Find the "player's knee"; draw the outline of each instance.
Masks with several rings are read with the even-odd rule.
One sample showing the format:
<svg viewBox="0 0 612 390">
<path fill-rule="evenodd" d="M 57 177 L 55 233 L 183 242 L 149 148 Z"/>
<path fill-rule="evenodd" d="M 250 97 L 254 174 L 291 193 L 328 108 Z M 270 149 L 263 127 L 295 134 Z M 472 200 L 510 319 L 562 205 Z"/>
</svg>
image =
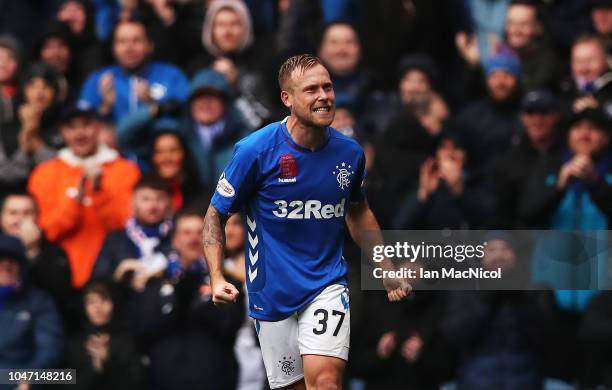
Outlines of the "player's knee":
<svg viewBox="0 0 612 390">
<path fill-rule="evenodd" d="M 340 380 L 338 376 L 335 372 L 325 371 L 316 376 L 315 387 L 318 390 L 340 390 L 341 388 L 340 384 Z"/>
</svg>

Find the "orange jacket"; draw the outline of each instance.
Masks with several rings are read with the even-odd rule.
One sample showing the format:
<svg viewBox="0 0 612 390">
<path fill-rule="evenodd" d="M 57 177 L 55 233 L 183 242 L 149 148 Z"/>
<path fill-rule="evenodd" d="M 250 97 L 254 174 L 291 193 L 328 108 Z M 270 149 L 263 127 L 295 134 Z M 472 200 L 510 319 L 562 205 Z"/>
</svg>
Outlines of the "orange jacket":
<svg viewBox="0 0 612 390">
<path fill-rule="evenodd" d="M 72 272 L 73 287 L 80 288 L 88 281 L 97 256 L 106 235 L 109 231 L 123 227 L 131 213 L 131 203 L 132 189 L 140 174 L 138 168 L 128 160 L 118 157 L 109 162 L 104 163 L 100 188 L 96 193 L 89 182 L 82 201 L 78 201 L 74 195 L 77 191 L 78 184 L 82 175 L 82 168 L 68 163 L 60 158 L 55 158 L 37 166 L 30 178 L 28 188 L 36 199 L 40 210 L 39 223 L 48 239 L 59 244 L 67 252 Z"/>
</svg>

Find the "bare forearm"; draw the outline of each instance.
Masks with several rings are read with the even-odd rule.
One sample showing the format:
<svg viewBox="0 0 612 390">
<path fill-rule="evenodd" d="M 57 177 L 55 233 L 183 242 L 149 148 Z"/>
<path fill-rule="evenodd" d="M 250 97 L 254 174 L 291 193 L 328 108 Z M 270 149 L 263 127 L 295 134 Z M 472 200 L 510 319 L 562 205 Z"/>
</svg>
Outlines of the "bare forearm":
<svg viewBox="0 0 612 390">
<path fill-rule="evenodd" d="M 203 235 L 203 243 L 205 256 L 207 261 L 211 278 L 216 279 L 223 277 L 223 256 L 225 244 L 225 231 L 224 227 L 227 217 L 219 212 L 211 205 L 208 209 L 204 220 Z"/>
<path fill-rule="evenodd" d="M 367 204 L 361 204 L 357 205 L 351 206 L 347 219 L 347 224 L 350 234 L 353 239 L 360 247 L 364 244 L 363 239 L 364 232 L 368 232 L 368 243 L 374 245 L 383 243 L 383 239 L 380 231 L 380 227 L 375 216 Z"/>
</svg>

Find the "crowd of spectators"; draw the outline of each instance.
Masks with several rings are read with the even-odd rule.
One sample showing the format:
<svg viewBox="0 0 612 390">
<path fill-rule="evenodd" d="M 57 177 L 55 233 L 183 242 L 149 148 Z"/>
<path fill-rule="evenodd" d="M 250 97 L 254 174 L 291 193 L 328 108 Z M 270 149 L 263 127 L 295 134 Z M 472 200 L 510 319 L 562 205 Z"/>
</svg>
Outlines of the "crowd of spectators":
<svg viewBox="0 0 612 390">
<path fill-rule="evenodd" d="M 236 305 L 222 310 L 213 306 L 201 242 L 202 214 L 238 139 L 288 114 L 280 103 L 276 74 L 283 59 L 302 52 L 316 53 L 329 69 L 335 89 L 337 110 L 333 126 L 361 143 L 366 153 L 368 199 L 383 229 L 513 229 L 610 230 L 612 211 L 612 0 L 0 0 L 0 329 L 0 368 L 77 368 L 77 389 L 265 389 L 266 381 L 255 332 L 246 315 L 244 293 Z M 416 292 L 405 302 L 389 306 L 383 293 L 359 291 L 359 255 L 350 243 L 345 252 L 351 268 L 352 335 L 346 386 L 371 389 L 434 389 L 449 382 L 461 389 L 612 388 L 612 293 L 587 290 Z M 226 273 L 241 290 L 244 284 L 243 222 L 238 214 L 228 221 Z M 508 267 L 521 261 L 511 239 L 501 234 L 491 239 L 485 260 Z"/>
</svg>

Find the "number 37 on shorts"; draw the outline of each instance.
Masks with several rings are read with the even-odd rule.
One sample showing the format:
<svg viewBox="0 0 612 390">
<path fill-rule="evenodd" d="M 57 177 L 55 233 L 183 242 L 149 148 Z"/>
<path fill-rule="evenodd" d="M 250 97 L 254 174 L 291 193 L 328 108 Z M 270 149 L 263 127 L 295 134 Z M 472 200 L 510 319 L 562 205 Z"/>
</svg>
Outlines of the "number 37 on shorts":
<svg viewBox="0 0 612 390">
<path fill-rule="evenodd" d="M 270 383 L 272 388 L 285 386 L 298 380 L 303 377 L 303 369 L 301 356 L 310 354 L 336 357 L 344 360 L 348 359 L 350 331 L 350 314 L 348 290 L 346 286 L 335 284 L 327 287 L 309 304 L 305 308 L 284 320 L 272 322 L 262 321 L 256 321 L 255 325 L 258 333 L 264 362 Z"/>
</svg>

